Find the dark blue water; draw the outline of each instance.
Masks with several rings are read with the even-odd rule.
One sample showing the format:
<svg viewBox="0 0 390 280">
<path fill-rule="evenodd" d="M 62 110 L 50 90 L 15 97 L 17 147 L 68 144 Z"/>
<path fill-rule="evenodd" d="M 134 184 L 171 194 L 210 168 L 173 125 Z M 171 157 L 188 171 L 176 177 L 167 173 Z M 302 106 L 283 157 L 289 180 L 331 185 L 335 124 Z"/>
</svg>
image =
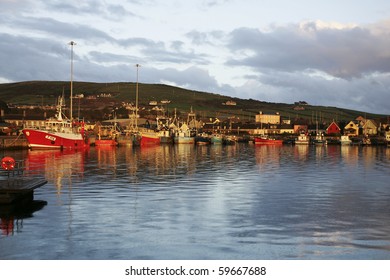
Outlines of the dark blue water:
<svg viewBox="0 0 390 280">
<path fill-rule="evenodd" d="M 92 148 L 86 152 L 35 151 L 11 152 L 5 153 L 19 159 L 25 159 L 27 169 L 24 176 L 45 177 L 49 183 L 35 191 L 35 199 L 46 201 L 47 205 L 41 209 L 23 216 L 10 214 L 2 215 L 0 239 L 0 259 L 263 259 L 390 259 L 390 149 L 383 147 L 254 146 L 248 143 L 234 146 L 162 146 L 146 148 L 124 147 L 112 149 Z"/>
</svg>

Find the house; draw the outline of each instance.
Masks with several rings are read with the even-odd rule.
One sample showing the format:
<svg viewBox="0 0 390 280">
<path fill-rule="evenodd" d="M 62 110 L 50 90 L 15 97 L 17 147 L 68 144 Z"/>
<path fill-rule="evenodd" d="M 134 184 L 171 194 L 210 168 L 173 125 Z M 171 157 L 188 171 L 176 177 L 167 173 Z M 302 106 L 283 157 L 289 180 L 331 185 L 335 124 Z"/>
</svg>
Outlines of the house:
<svg viewBox="0 0 390 280">
<path fill-rule="evenodd" d="M 354 120 L 347 123 L 347 124 L 344 128 L 344 134 L 350 136 L 358 136 L 359 134 L 360 122 L 358 120 Z"/>
<path fill-rule="evenodd" d="M 228 106 L 235 106 L 238 104 L 234 101 L 230 100 L 228 101 L 225 102 L 221 104 L 223 105 Z"/>
<path fill-rule="evenodd" d="M 326 128 L 326 134 L 329 135 L 337 135 L 341 134 L 341 130 L 337 123 L 335 121 L 331 121 L 333 122 Z"/>
<path fill-rule="evenodd" d="M 294 124 L 294 128 L 293 129 L 295 134 L 306 133 L 308 132 L 308 125 L 306 124 Z"/>
<path fill-rule="evenodd" d="M 368 119 L 364 121 L 362 121 L 362 131 L 364 135 L 377 135 L 378 133 L 378 126 L 374 120 Z"/>
</svg>

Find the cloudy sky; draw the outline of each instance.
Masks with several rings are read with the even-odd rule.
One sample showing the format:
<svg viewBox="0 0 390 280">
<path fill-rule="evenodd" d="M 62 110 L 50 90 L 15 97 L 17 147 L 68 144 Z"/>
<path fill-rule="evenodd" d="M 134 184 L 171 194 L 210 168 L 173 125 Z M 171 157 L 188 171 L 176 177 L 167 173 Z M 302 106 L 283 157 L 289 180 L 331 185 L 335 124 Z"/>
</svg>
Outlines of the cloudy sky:
<svg viewBox="0 0 390 280">
<path fill-rule="evenodd" d="M 75 41 L 74 52 L 74 80 L 100 82 L 136 82 L 136 63 L 141 64 L 139 71 L 139 81 L 143 83 L 163 83 L 191 89 L 244 98 L 251 98 L 271 102 L 292 103 L 301 99 L 314 105 L 335 106 L 377 113 L 390 114 L 390 0 L 293 0 L 109 0 L 105 1 L 83 0 L 0 0 L 0 83 L 34 80 L 70 80 L 70 41 Z"/>
</svg>

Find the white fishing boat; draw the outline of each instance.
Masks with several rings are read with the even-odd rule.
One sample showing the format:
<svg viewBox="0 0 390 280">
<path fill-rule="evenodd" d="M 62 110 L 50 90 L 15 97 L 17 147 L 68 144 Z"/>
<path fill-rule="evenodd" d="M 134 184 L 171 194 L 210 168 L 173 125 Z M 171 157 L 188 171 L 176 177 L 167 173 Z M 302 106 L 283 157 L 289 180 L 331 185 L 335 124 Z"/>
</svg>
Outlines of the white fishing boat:
<svg viewBox="0 0 390 280">
<path fill-rule="evenodd" d="M 301 133 L 295 141 L 295 144 L 300 145 L 309 145 L 310 141 L 310 136 L 304 133 Z"/>
<path fill-rule="evenodd" d="M 342 135 L 340 141 L 341 145 L 351 145 L 352 141 L 348 135 Z"/>
</svg>

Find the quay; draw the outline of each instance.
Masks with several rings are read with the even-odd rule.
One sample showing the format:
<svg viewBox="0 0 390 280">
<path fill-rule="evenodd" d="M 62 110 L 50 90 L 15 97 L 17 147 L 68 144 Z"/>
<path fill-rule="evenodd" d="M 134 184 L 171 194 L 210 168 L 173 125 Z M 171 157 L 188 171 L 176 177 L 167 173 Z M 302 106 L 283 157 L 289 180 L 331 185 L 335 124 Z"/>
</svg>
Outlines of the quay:
<svg viewBox="0 0 390 280">
<path fill-rule="evenodd" d="M 22 135 L 18 135 L 20 136 L 0 136 L 0 150 L 23 149 L 28 149 L 28 144 L 27 139 Z"/>
<path fill-rule="evenodd" d="M 8 178 L 0 180 L 0 205 L 19 203 L 24 204 L 31 203 L 34 198 L 34 190 L 46 184 L 47 182 L 46 180 L 37 178 L 17 177 L 8 177 Z"/>
</svg>

